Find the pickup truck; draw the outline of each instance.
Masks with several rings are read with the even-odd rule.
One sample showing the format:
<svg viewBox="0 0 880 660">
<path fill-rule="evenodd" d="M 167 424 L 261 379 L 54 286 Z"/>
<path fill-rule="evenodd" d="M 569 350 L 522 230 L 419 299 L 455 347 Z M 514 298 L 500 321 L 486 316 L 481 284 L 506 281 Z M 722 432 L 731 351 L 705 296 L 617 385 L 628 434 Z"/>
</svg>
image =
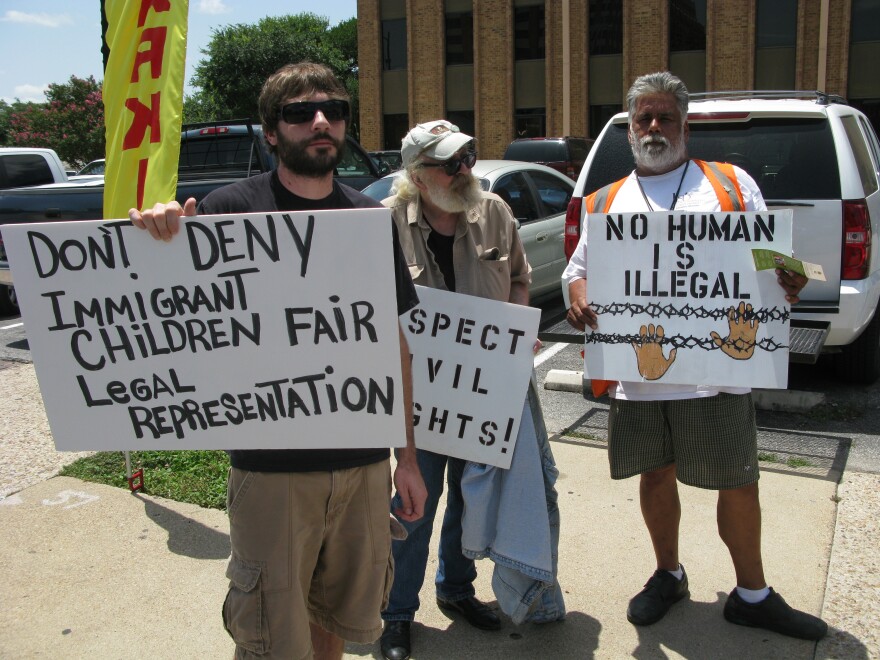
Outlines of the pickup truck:
<svg viewBox="0 0 880 660">
<path fill-rule="evenodd" d="M 274 168 L 276 162 L 264 143 L 261 126 L 251 124 L 249 120 L 186 125 L 182 131 L 176 197 L 181 204 L 190 196 L 200 200 L 213 190 L 236 180 L 265 172 Z M 104 177 L 68 181 L 64 183 L 0 190 L 0 225 L 11 223 L 98 219 L 103 217 Z M 379 170 L 367 153 L 352 137 L 346 135 L 347 145 L 343 159 L 334 174 L 341 182 L 359 190 L 380 177 Z M 17 313 L 17 302 L 12 285 L 12 279 L 0 236 L 0 315 Z"/>
<path fill-rule="evenodd" d="M 68 178 L 64 165 L 54 150 L 45 148 L 24 148 L 2 147 L 0 151 L 0 190 L 22 187 L 66 182 Z"/>
</svg>

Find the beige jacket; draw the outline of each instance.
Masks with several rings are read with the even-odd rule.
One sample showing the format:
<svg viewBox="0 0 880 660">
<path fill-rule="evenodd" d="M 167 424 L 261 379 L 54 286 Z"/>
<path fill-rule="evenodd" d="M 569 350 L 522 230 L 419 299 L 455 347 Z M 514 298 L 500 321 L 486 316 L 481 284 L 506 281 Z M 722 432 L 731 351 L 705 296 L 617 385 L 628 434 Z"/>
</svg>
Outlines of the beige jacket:
<svg viewBox="0 0 880 660">
<path fill-rule="evenodd" d="M 453 246 L 453 260 L 457 292 L 506 302 L 510 295 L 511 283 L 518 282 L 528 285 L 531 280 L 531 270 L 513 217 L 507 205 L 494 193 L 482 192 L 482 202 L 465 213 L 458 223 Z M 427 246 L 427 240 L 431 229 L 422 215 L 420 198 L 406 201 L 393 196 L 381 202 L 392 210 L 392 216 L 398 228 L 401 246 L 415 284 L 446 290 L 443 276 Z"/>
</svg>

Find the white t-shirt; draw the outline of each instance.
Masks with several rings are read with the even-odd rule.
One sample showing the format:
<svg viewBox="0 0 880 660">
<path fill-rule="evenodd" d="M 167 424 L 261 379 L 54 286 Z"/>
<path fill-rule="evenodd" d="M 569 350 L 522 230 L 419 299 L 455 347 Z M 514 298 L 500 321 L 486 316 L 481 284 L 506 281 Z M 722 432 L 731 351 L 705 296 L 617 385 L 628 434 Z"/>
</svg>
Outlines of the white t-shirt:
<svg viewBox="0 0 880 660">
<path fill-rule="evenodd" d="M 680 190 L 675 206 L 676 211 L 691 210 L 705 212 L 721 211 L 720 203 L 711 183 L 698 166 L 691 162 L 662 175 L 639 177 L 644 191 L 644 198 L 639 187 L 635 172 L 631 173 L 612 201 L 609 212 L 626 212 L 665 211 L 671 208 L 676 191 Z M 750 388 L 724 387 L 709 385 L 677 385 L 641 382 L 619 382 L 616 388 L 609 391 L 610 397 L 631 400 L 660 400 L 683 399 L 715 395 L 719 393 L 744 394 L 750 392 Z M 766 211 L 766 205 L 755 181 L 741 168 L 734 166 L 735 172 L 747 211 Z M 583 227 L 579 242 L 561 278 L 568 284 L 577 279 L 586 279 L 587 233 Z M 645 197 L 650 201 L 650 209 Z"/>
</svg>

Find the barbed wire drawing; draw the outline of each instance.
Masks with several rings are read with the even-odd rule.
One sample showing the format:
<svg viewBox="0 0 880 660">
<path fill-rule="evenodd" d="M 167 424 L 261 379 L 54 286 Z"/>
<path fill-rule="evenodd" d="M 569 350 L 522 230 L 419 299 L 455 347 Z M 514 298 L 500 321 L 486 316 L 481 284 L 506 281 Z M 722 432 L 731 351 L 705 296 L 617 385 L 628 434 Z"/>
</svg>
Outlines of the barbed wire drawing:
<svg viewBox="0 0 880 660">
<path fill-rule="evenodd" d="M 590 305 L 598 315 L 619 316 L 629 314 L 630 317 L 643 316 L 648 316 L 654 319 L 661 318 L 707 319 L 720 320 L 727 317 L 731 308 L 715 308 L 697 307 L 687 304 L 680 308 L 673 304 L 664 304 L 652 303 L 644 304 L 629 302 L 602 304 L 591 301 Z M 780 321 L 787 322 L 791 316 L 788 309 L 775 307 L 752 309 L 750 318 L 754 318 L 760 323 L 766 323 L 772 321 Z"/>
<path fill-rule="evenodd" d="M 721 346 L 717 345 L 713 337 L 705 338 L 681 335 L 663 336 L 658 343 L 676 348 L 683 348 L 688 349 L 699 348 L 707 351 L 720 350 Z M 611 345 L 638 342 L 641 336 L 637 334 L 625 334 L 592 332 L 586 335 L 585 344 L 607 344 Z M 772 338 L 765 338 L 754 342 L 754 346 L 768 352 L 789 348 L 788 344 L 779 343 Z"/>
</svg>

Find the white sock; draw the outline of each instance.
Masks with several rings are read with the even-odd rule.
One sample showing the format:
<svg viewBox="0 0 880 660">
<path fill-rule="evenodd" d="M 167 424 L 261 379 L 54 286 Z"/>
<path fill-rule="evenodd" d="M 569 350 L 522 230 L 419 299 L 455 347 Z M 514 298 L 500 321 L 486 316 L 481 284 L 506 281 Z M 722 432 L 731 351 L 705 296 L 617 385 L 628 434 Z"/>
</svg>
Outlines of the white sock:
<svg viewBox="0 0 880 660">
<path fill-rule="evenodd" d="M 677 570 L 673 571 L 666 571 L 668 572 L 675 577 L 676 577 L 677 580 L 681 581 L 683 577 L 684 573 L 681 564 L 679 564 L 679 566 Z"/>
<path fill-rule="evenodd" d="M 769 587 L 765 586 L 763 589 L 753 590 L 747 589 L 737 586 L 736 589 L 739 596 L 747 603 L 754 604 L 761 602 L 769 595 Z"/>
</svg>

